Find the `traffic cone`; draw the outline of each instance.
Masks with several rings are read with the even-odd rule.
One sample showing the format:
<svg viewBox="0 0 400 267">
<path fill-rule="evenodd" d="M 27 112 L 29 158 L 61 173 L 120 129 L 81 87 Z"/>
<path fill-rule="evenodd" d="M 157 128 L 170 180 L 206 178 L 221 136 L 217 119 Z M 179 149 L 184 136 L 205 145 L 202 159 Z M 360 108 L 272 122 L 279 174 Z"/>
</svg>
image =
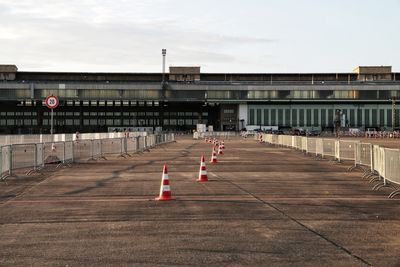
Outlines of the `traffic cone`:
<svg viewBox="0 0 400 267">
<path fill-rule="evenodd" d="M 160 201 L 164 201 L 175 200 L 175 198 L 172 198 L 171 193 L 169 182 L 167 166 L 167 164 L 164 164 L 163 170 L 162 181 L 161 180 L 160 195 L 154 200 Z"/>
<path fill-rule="evenodd" d="M 224 142 L 223 140 L 221 143 L 221 149 L 225 149 Z"/>
<path fill-rule="evenodd" d="M 223 153 L 221 146 L 220 144 L 218 147 L 218 155 L 222 155 Z"/>
<path fill-rule="evenodd" d="M 215 164 L 217 163 L 217 156 L 214 146 L 213 148 L 212 156 L 210 162 L 210 163 Z"/>
<path fill-rule="evenodd" d="M 206 168 L 205 159 L 203 155 L 201 158 L 199 174 L 199 176 L 197 180 L 195 181 L 200 182 L 207 182 L 208 180 L 208 178 Z"/>
</svg>

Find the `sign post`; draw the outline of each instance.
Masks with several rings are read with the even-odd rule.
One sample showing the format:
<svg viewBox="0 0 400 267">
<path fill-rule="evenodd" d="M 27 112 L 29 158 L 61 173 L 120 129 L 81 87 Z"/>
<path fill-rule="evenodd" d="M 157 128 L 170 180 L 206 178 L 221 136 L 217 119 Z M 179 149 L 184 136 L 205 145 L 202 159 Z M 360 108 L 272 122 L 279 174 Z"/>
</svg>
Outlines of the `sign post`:
<svg viewBox="0 0 400 267">
<path fill-rule="evenodd" d="M 45 100 L 45 104 L 50 110 L 51 108 L 51 126 L 50 133 L 52 137 L 52 141 L 54 141 L 53 134 L 54 134 L 53 127 L 54 124 L 53 117 L 54 119 L 53 110 L 58 106 L 59 102 L 58 97 L 53 95 L 49 95 L 51 96 L 47 96 Z"/>
</svg>

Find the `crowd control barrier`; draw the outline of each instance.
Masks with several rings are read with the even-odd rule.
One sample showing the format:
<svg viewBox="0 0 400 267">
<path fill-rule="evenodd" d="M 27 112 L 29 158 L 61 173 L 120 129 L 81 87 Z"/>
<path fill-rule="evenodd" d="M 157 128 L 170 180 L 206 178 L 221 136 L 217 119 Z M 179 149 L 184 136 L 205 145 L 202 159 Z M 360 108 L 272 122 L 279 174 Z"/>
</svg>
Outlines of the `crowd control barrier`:
<svg viewBox="0 0 400 267">
<path fill-rule="evenodd" d="M 69 165 L 73 163 L 104 159 L 108 156 L 115 155 L 126 157 L 134 153 L 141 152 L 147 149 L 155 147 L 159 145 L 175 141 L 175 136 L 173 133 L 147 134 L 142 133 L 129 135 L 123 133 L 122 137 L 110 138 L 110 134 L 89 134 L 93 138 L 98 137 L 98 139 L 86 139 L 84 138 L 76 140 L 40 142 L 39 143 L 13 144 L 0 146 L 0 180 L 5 180 L 7 177 L 12 176 L 14 171 L 20 169 L 27 169 L 28 175 L 41 170 L 47 166 L 54 166 L 59 167 L 65 165 Z"/>
<path fill-rule="evenodd" d="M 353 140 L 345 140 L 321 138 L 297 136 L 282 135 L 264 134 L 260 133 L 255 135 L 255 140 L 264 143 L 291 148 L 319 158 L 324 158 L 329 159 L 335 162 L 349 161 L 355 163 L 349 169 L 349 171 L 358 168 L 364 171 L 363 177 L 370 180 L 371 183 L 375 183 L 373 189 L 378 190 L 384 187 L 392 188 L 393 190 L 389 196 L 391 198 L 400 194 L 400 149 L 392 149 Z"/>
</svg>

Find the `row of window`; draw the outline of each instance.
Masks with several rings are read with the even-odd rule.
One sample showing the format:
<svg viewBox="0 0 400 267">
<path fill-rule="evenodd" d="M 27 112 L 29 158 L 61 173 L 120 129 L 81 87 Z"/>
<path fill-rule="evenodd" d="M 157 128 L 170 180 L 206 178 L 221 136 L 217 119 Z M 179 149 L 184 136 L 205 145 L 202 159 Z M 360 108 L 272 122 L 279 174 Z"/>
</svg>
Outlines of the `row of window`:
<svg viewBox="0 0 400 267">
<path fill-rule="evenodd" d="M 320 126 L 324 127 L 329 126 L 333 126 L 333 122 L 335 117 L 335 113 L 334 109 L 249 109 L 249 125 L 282 126 L 302 127 L 307 126 Z M 346 115 L 346 123 L 349 127 L 372 126 L 392 126 L 392 109 L 342 109 L 342 113 Z M 395 120 L 397 127 L 399 124 L 400 116 L 398 108 L 395 112 Z"/>
<path fill-rule="evenodd" d="M 117 117 L 121 116 L 132 117 L 157 116 L 161 114 L 158 112 L 82 112 L 83 116 L 90 116 L 95 117 L 100 116 Z M 200 113 L 196 112 L 164 112 L 164 117 L 172 116 L 185 117 L 198 117 Z M 0 117 L 21 116 L 37 116 L 37 112 L 0 112 Z M 53 116 L 74 116 L 79 117 L 81 114 L 80 112 L 62 112 L 54 111 Z M 51 116 L 51 112 L 43 112 L 43 116 Z M 208 116 L 208 112 L 204 112 L 200 114 L 206 117 Z"/>
<path fill-rule="evenodd" d="M 175 91 L 167 91 L 166 97 L 186 99 L 194 98 L 199 99 L 294 99 L 372 99 L 388 99 L 400 96 L 399 91 L 393 90 L 249 90 L 214 90 L 210 91 L 202 90 L 179 90 Z M 84 90 L 52 90 L 36 90 L 35 99 L 43 99 L 47 96 L 53 94 L 61 98 L 102 99 L 134 99 L 145 100 L 149 99 L 157 100 L 161 98 L 161 90 L 94 90 L 90 89 Z M 158 101 L 135 101 L 123 100 L 115 101 L 109 100 L 89 101 L 83 101 L 83 105 L 97 105 L 101 106 L 130 105 L 158 105 Z M 1 89 L 0 98 L 12 99 L 31 98 L 30 90 L 24 89 Z M 80 105 L 79 101 L 70 100 L 67 105 Z"/>
<path fill-rule="evenodd" d="M 156 118 L 138 119 L 96 119 L 92 118 L 90 119 L 83 119 L 82 122 L 83 126 L 159 126 L 161 120 Z M 20 127 L 25 126 L 34 126 L 38 125 L 38 119 L 25 119 L 21 120 L 9 119 L 0 119 L 0 126 L 16 126 Z M 185 125 L 192 126 L 198 124 L 200 120 L 194 119 L 169 119 L 164 118 L 163 122 L 165 126 L 173 126 L 177 125 L 181 126 Z M 56 126 L 80 126 L 81 120 L 79 119 L 67 119 L 61 120 L 57 119 L 53 121 Z M 43 119 L 43 126 L 50 126 L 50 120 L 48 119 Z M 209 120 L 202 120 L 201 123 L 207 124 Z"/>
</svg>

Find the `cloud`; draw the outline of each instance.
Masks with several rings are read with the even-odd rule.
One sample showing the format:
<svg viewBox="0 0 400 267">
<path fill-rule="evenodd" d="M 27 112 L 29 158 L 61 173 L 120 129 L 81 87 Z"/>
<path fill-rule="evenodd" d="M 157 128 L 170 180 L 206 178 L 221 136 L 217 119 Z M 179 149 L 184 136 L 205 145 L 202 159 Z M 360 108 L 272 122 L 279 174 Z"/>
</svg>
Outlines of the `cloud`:
<svg viewBox="0 0 400 267">
<path fill-rule="evenodd" d="M 204 65 L 216 63 L 224 64 L 238 61 L 237 55 L 230 50 L 251 45 L 268 45 L 278 40 L 259 37 L 225 34 L 203 30 L 202 20 L 186 21 L 176 15 L 170 16 L 162 11 L 172 3 L 166 0 L 145 1 L 73 0 L 68 1 L 54 0 L 42 0 L 39 6 L 36 1 L 22 0 L 18 1 L 0 0 L 0 50 L 6 52 L 3 60 L 17 64 L 21 70 L 84 71 L 158 71 L 161 57 L 160 52 L 161 48 L 167 48 L 170 62 L 182 65 Z"/>
</svg>

